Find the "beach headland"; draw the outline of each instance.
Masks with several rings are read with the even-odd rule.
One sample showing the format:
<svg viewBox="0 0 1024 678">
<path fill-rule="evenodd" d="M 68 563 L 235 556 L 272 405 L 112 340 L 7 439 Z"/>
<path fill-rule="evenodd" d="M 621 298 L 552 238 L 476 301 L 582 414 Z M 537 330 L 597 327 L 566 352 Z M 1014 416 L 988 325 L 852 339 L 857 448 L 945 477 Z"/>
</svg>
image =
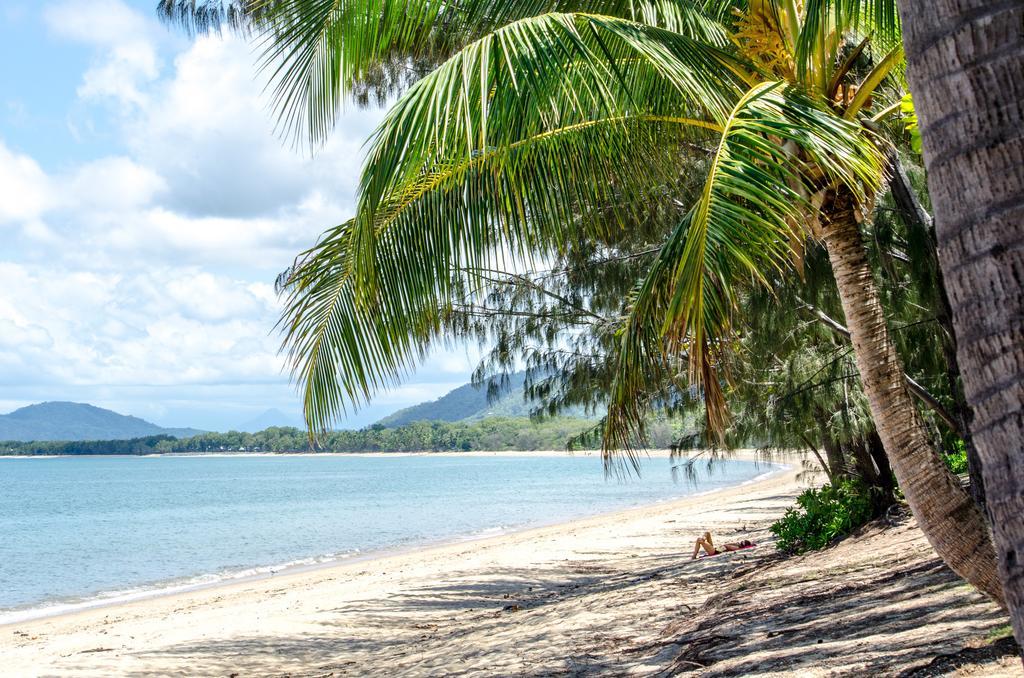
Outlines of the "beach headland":
<svg viewBox="0 0 1024 678">
<path fill-rule="evenodd" d="M 4 675 L 30 676 L 195 675 L 574 675 L 583 674 L 820 675 L 845 674 L 900 675 L 903 670 L 932 665 L 943 656 L 966 658 L 955 666 L 984 666 L 984 675 L 1019 675 L 1019 662 L 991 649 L 991 639 L 1001 634 L 1006 616 L 942 568 L 909 517 L 894 525 L 875 526 L 831 549 L 795 559 L 776 555 L 766 527 L 790 506 L 802 487 L 800 461 L 794 458 L 788 468 L 752 483 L 700 496 L 535 529 L 260 578 L 0 627 L 0 651 Z M 690 559 L 695 535 L 710 529 L 720 541 L 747 538 L 759 543 L 756 549 L 695 561 Z"/>
</svg>

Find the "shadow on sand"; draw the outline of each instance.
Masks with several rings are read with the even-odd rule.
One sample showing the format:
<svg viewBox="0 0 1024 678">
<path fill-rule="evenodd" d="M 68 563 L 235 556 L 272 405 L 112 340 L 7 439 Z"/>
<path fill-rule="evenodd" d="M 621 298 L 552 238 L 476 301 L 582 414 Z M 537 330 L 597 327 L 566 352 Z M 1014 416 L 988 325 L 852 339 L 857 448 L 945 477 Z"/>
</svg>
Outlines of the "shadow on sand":
<svg viewBox="0 0 1024 678">
<path fill-rule="evenodd" d="M 145 664 L 148 657 L 186 667 L 182 675 L 260 676 L 439 675 L 622 675 L 628 671 L 646 675 L 755 676 L 765 674 L 805 675 L 812 670 L 842 675 L 925 676 L 940 656 L 960 654 L 976 664 L 996 660 L 1017 650 L 1003 642 L 997 651 L 970 653 L 971 647 L 994 646 L 984 638 L 1007 621 L 1003 612 L 964 585 L 937 560 L 911 521 L 897 526 L 878 526 L 818 554 L 785 558 L 768 546 L 696 562 L 678 548 L 577 553 L 573 559 L 534 568 L 504 568 L 485 573 L 469 568 L 449 572 L 443 582 L 323 611 L 322 632 L 285 637 L 215 638 L 169 646 L 135 656 Z M 767 538 L 763 521 L 750 536 L 762 542 Z"/>
</svg>

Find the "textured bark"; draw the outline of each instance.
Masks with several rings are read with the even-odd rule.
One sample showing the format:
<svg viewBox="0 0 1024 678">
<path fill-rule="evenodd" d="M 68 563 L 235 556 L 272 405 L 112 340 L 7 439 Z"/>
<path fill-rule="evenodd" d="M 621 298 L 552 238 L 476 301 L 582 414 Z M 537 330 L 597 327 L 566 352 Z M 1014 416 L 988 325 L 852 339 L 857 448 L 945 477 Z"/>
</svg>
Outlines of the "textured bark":
<svg viewBox="0 0 1024 678">
<path fill-rule="evenodd" d="M 946 466 L 931 443 L 903 376 L 903 369 L 887 327 L 879 296 L 856 219 L 852 194 L 847 191 L 830 194 L 822 208 L 824 236 L 854 349 L 855 359 L 876 427 L 898 482 L 922 530 L 943 561 L 957 574 L 995 600 L 1002 601 L 995 556 L 983 514 Z"/>
<path fill-rule="evenodd" d="M 971 495 L 982 511 L 986 513 L 984 482 L 981 463 L 970 429 L 972 415 L 963 390 L 959 364 L 952 313 L 938 256 L 938 245 L 932 217 L 921 204 L 897 155 L 894 150 L 890 155 L 889 188 L 894 201 L 905 221 L 916 224 L 918 230 L 929 233 L 928 250 L 920 254 L 927 257 L 929 270 L 933 270 L 938 288 L 936 296 L 936 320 L 942 330 L 940 337 L 946 368 L 946 380 L 954 401 L 950 416 L 954 418 L 954 427 L 964 442 L 967 456 Z"/>
<path fill-rule="evenodd" d="M 965 393 L 975 415 L 970 427 L 982 462 L 988 510 L 991 516 L 1005 594 L 1017 640 L 1024 641 L 1024 315 L 1024 3 L 1019 0 L 900 0 L 909 79 L 922 134 L 930 193 L 934 207 L 939 254 L 953 315 Z"/>
</svg>

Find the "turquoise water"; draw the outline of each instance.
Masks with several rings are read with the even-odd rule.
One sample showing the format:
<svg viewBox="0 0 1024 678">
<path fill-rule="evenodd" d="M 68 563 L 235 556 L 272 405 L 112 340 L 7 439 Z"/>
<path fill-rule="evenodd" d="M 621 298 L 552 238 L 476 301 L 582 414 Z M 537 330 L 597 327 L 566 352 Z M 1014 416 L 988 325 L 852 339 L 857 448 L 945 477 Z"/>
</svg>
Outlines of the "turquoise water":
<svg viewBox="0 0 1024 678">
<path fill-rule="evenodd" d="M 343 559 L 374 551 L 489 534 L 682 497 L 748 481 L 771 470 L 772 466 L 731 460 L 701 472 L 696 482 L 673 482 L 668 459 L 646 459 L 641 478 L 624 482 L 605 478 L 599 458 L 563 455 L 539 458 L 422 456 L 88 457 L 0 459 L 0 623 L 117 600 L 279 570 L 284 567 Z"/>
</svg>

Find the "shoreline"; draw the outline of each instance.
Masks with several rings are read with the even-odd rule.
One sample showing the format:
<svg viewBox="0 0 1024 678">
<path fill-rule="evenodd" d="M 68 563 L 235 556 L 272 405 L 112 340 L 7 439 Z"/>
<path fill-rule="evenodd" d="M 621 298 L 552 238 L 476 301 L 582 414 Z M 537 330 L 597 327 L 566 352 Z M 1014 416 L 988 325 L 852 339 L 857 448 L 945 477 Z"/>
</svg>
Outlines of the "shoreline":
<svg viewBox="0 0 1024 678">
<path fill-rule="evenodd" d="M 500 457 L 533 458 L 570 456 L 601 457 L 601 451 L 597 449 L 582 450 L 535 450 L 407 451 L 320 452 L 301 451 L 293 452 L 179 452 L 138 454 L 60 454 L 38 455 L 0 455 L 0 459 L 44 459 L 103 458 L 213 458 L 250 457 L 356 457 L 379 458 L 414 457 Z M 771 463 L 762 457 L 762 453 L 750 448 L 722 452 L 722 459 L 733 459 Z M 666 448 L 640 451 L 639 455 L 654 459 L 671 458 L 673 453 Z M 698 450 L 696 456 L 699 460 L 705 451 Z M 687 458 L 685 454 L 679 453 L 676 458 L 683 459 Z M 779 456 L 778 451 L 771 455 Z"/>
<path fill-rule="evenodd" d="M 437 540 L 381 547 L 363 552 L 308 557 L 287 563 L 247 567 L 237 572 L 203 573 L 191 577 L 96 594 L 81 600 L 52 602 L 0 612 L 0 632 L 28 625 L 157 601 L 286 578 L 358 567 L 403 557 L 428 557 L 433 553 L 469 545 L 491 546 L 511 538 L 529 538 L 531 534 L 551 530 L 567 530 L 594 522 L 627 520 L 636 514 L 657 510 L 676 510 L 697 501 L 733 493 L 742 488 L 765 483 L 785 473 L 794 471 L 795 461 L 763 460 L 757 451 L 741 450 L 730 455 L 729 460 L 753 462 L 765 466 L 767 470 L 750 479 L 736 484 L 669 499 L 586 515 L 508 528 L 489 528 L 473 533 L 452 536 Z M 363 453 L 308 453 L 300 456 L 358 456 L 389 458 L 398 456 L 549 457 L 569 454 L 555 451 L 479 452 Z M 174 454 L 154 456 L 193 456 L 216 457 L 247 456 L 299 456 L 288 453 L 258 453 L 254 454 Z M 651 450 L 651 458 L 670 458 L 669 450 Z M 599 451 L 585 451 L 584 456 L 599 456 Z M 190 582 L 204 577 L 215 577 L 208 581 Z M 87 455 L 92 456 L 135 456 L 131 455 Z M 73 457 L 78 455 L 61 455 L 53 458 Z"/>
<path fill-rule="evenodd" d="M 768 478 L 711 492 L 481 539 L 451 543 L 377 557 L 45 618 L 5 627 L 0 639 L 4 675 L 81 678 L 120 676 L 289 676 L 296 678 L 459 675 L 484 678 L 496 675 L 693 675 L 708 678 L 749 674 L 752 666 L 765 675 L 822 678 L 835 675 L 907 675 L 1020 676 L 1020 658 L 1004 612 L 945 568 L 907 511 L 873 523 L 829 548 L 800 556 L 778 554 L 768 529 L 809 483 L 799 455 L 789 454 Z M 708 529 L 720 543 L 749 538 L 757 547 L 692 561 L 694 538 Z"/>
<path fill-rule="evenodd" d="M 0 459 L 57 459 L 80 458 L 201 458 L 264 457 L 368 457 L 372 458 L 417 457 L 492 457 L 501 456 L 529 458 L 534 457 L 579 456 L 589 457 L 600 456 L 600 450 L 589 450 L 563 451 L 551 450 L 520 450 L 490 451 L 486 450 L 458 451 L 447 450 L 439 451 L 411 451 L 317 452 L 304 451 L 288 452 L 182 452 L 133 454 L 59 454 L 37 455 L 0 455 Z M 669 450 L 649 450 L 646 454 L 652 458 L 668 458 L 671 454 Z M 736 453 L 741 454 L 747 451 L 743 450 Z"/>
</svg>

